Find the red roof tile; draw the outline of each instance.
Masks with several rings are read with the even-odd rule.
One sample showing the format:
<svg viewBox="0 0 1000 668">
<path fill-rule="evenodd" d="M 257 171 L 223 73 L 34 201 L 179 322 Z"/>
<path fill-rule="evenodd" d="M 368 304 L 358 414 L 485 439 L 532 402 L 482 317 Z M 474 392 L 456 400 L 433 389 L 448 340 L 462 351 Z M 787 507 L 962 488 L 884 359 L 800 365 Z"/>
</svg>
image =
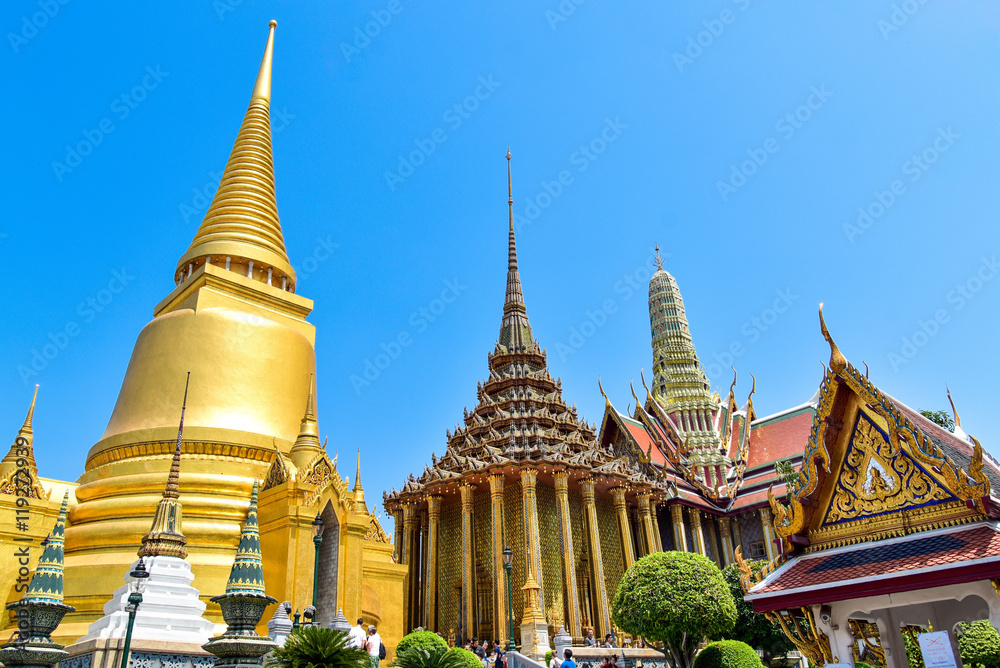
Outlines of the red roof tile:
<svg viewBox="0 0 1000 668">
<path fill-rule="evenodd" d="M 750 447 L 748 459 L 748 468 L 796 456 L 801 456 L 806 447 L 811 429 L 814 411 L 809 409 L 805 409 L 800 413 L 752 425 Z"/>
</svg>

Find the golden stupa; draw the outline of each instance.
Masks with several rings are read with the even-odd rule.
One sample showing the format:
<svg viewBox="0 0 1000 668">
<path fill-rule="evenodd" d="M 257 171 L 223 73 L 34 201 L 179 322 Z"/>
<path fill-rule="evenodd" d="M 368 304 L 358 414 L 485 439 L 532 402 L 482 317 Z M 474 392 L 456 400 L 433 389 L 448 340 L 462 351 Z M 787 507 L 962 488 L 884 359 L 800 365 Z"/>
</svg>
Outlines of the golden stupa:
<svg viewBox="0 0 1000 668">
<path fill-rule="evenodd" d="M 295 293 L 296 278 L 285 247 L 276 201 L 269 112 L 275 24 L 273 20 L 252 96 L 216 194 L 189 248 L 179 259 L 174 277 L 176 287 L 154 308 L 153 318 L 139 334 L 112 414 L 104 434 L 90 450 L 77 485 L 41 479 L 34 484 L 32 530 L 16 534 L 16 467 L 10 463 L 0 468 L 0 540 L 14 544 L 38 533 L 30 547 L 34 564 L 39 539 L 50 526 L 65 488 L 72 493 L 66 536 L 65 601 L 77 611 L 66 616 L 55 637 L 68 643 L 83 635 L 132 565 L 163 491 L 175 445 L 186 374 L 191 376 L 183 436 L 180 481 L 184 533 L 197 588 L 205 602 L 225 589 L 255 480 L 262 481 L 258 506 L 267 593 L 302 610 L 312 602 L 315 554 L 313 521 L 319 513 L 326 524 L 319 557 L 319 616 L 329 622 L 341 607 L 350 620 L 360 616 L 379 624 L 387 644 L 402 635 L 401 603 L 404 568 L 393 563 L 389 539 L 365 504 L 359 462 L 352 490 L 320 443 L 314 391 L 316 329 L 306 321 L 314 302 Z M 0 576 L 15 583 L 19 566 L 16 560 L 6 563 L 10 549 L 0 555 Z M 31 438 L 31 413 L 11 450 Z M 220 608 L 209 602 L 208 617 L 221 623 Z M 12 586 L 7 601 L 20 597 Z"/>
</svg>

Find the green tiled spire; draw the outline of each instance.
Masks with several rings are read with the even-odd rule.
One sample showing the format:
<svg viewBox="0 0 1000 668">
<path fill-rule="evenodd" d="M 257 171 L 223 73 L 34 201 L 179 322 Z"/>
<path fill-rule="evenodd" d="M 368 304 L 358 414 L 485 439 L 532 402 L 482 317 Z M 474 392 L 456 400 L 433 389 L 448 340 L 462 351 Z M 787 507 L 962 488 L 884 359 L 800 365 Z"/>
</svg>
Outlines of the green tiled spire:
<svg viewBox="0 0 1000 668">
<path fill-rule="evenodd" d="M 234 562 L 226 589 L 226 595 L 237 594 L 264 594 L 264 583 L 257 513 L 258 484 L 256 480 L 253 485 L 249 508 Z"/>
<path fill-rule="evenodd" d="M 68 492 L 66 492 L 54 527 L 46 540 L 43 552 L 39 560 L 26 595 L 23 600 L 29 602 L 63 603 L 63 576 L 64 562 L 65 524 L 68 502 Z"/>
</svg>

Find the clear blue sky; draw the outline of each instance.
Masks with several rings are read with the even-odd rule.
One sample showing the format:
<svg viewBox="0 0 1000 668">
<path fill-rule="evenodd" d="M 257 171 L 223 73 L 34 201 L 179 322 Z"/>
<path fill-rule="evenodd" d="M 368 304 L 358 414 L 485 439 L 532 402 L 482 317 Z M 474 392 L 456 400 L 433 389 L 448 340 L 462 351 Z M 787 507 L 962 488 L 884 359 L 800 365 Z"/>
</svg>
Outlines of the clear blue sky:
<svg viewBox="0 0 1000 668">
<path fill-rule="evenodd" d="M 4 215 L 0 223 L 0 258 L 4 265 L 0 424 L 12 441 L 37 381 L 42 385 L 34 426 L 42 475 L 75 480 L 110 415 L 136 336 L 172 285 L 171 274 L 205 211 L 194 190 L 212 191 L 246 108 L 271 18 L 277 19 L 272 115 L 279 206 L 289 254 L 300 275 L 299 292 L 315 300 L 320 426 L 353 477 L 353 450 L 361 446 L 369 499 L 421 469 L 474 400 L 498 331 L 506 277 L 506 150 L 511 144 L 516 210 L 526 219 L 517 240 L 529 318 L 569 401 L 595 423 L 603 411 L 597 377 L 622 410 L 632 401 L 627 382 L 651 365 L 645 279 L 652 249 L 658 242 L 682 290 L 697 350 L 723 392 L 730 382 L 723 354 L 736 343 L 741 400 L 756 374 L 758 413 L 764 415 L 804 402 L 815 392 L 828 351 L 817 324 L 816 305 L 824 300 L 830 329 L 850 361 L 869 364 L 875 384 L 916 408 L 946 409 L 945 385 L 949 383 L 967 429 L 1000 455 L 1000 429 L 996 424 L 998 258 L 1000 7 L 986 2 L 767 3 L 751 0 L 684 3 L 562 1 L 524 3 L 449 5 L 410 1 L 260 3 L 228 0 L 93 7 L 84 2 L 53 3 L 15 0 L 5 3 L 0 61 L 5 85 Z M 56 358 L 27 380 L 17 370 L 70 322 L 80 329 Z M 350 380 L 403 332 L 413 343 L 359 391 Z M 114 127 L 69 173 L 52 165 L 103 123 Z M 99 312 L 78 306 L 101 295 L 118 270 L 128 282 Z M 459 296 L 424 324 L 419 309 L 431 309 L 451 281 Z M 411 171 L 399 161 L 430 141 L 435 149 Z M 767 311 L 783 297 L 789 305 L 780 316 Z"/>
</svg>

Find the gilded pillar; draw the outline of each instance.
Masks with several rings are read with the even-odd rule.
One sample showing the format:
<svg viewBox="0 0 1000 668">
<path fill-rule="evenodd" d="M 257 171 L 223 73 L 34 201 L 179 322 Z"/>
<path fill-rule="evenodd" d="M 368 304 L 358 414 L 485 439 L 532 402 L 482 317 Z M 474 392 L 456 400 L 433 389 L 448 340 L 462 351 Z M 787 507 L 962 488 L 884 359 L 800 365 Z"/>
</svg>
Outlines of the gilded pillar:
<svg viewBox="0 0 1000 668">
<path fill-rule="evenodd" d="M 721 557 L 719 553 L 719 544 L 716 537 L 715 518 L 711 516 L 707 516 L 703 524 L 703 531 L 707 546 L 711 546 L 712 555 L 711 557 L 720 568 L 723 566 Z M 706 556 L 708 556 L 706 550 Z"/>
<path fill-rule="evenodd" d="M 596 508 L 593 478 L 588 477 L 580 480 L 580 484 L 584 505 L 585 522 L 590 554 L 593 612 L 593 623 L 597 627 L 595 635 L 601 637 L 611 631 L 609 608 L 605 579 Z"/>
<path fill-rule="evenodd" d="M 437 604 L 438 586 L 437 568 L 439 523 L 442 497 L 436 495 L 428 496 L 428 527 L 426 543 L 427 544 L 425 594 L 425 629 L 434 632 L 438 630 L 436 602 Z"/>
<path fill-rule="evenodd" d="M 645 550 L 646 554 L 651 554 L 657 551 L 657 547 L 655 539 L 650 509 L 650 500 L 651 494 L 648 492 L 640 492 L 637 496 L 638 507 L 642 525 Z"/>
<path fill-rule="evenodd" d="M 701 521 L 701 512 L 695 508 L 689 508 L 688 513 L 691 524 L 692 546 L 692 551 L 696 552 L 706 557 L 706 551 L 704 538 Z"/>
<path fill-rule="evenodd" d="M 777 547 L 775 543 L 775 536 L 773 526 L 773 520 L 770 508 L 766 507 L 761 509 L 761 518 L 765 547 L 768 560 L 773 560 L 777 555 Z"/>
<path fill-rule="evenodd" d="M 662 539 L 660 532 L 658 521 L 657 504 L 656 499 L 651 499 L 651 515 L 655 541 L 658 552 L 663 552 Z"/>
<path fill-rule="evenodd" d="M 397 506 L 391 511 L 394 519 L 394 559 L 397 564 L 404 563 L 402 554 L 403 542 L 403 511 L 401 507 Z"/>
<path fill-rule="evenodd" d="M 545 584 L 543 581 L 537 507 L 537 497 L 536 492 L 537 470 L 533 469 L 523 469 L 521 473 L 522 492 L 524 515 L 525 544 L 528 557 L 527 561 L 529 572 L 534 578 L 540 588 L 540 602 L 545 601 L 541 593 L 544 589 Z"/>
<path fill-rule="evenodd" d="M 414 626 L 414 601 L 416 597 L 416 584 L 417 576 L 414 551 L 417 520 L 416 506 L 413 501 L 409 500 L 403 503 L 403 521 L 404 525 L 403 536 L 402 563 L 407 566 L 404 588 L 406 602 L 404 618 L 404 631 L 409 632 Z"/>
<path fill-rule="evenodd" d="M 722 553 L 724 566 L 728 566 L 735 561 L 735 555 L 733 547 L 733 543 L 731 534 L 730 519 L 727 517 L 720 517 L 718 520 L 720 541 L 722 545 Z"/>
<path fill-rule="evenodd" d="M 559 518 L 562 541 L 560 548 L 562 559 L 563 583 L 566 613 L 566 629 L 574 637 L 583 636 L 580 624 L 580 604 L 576 581 L 574 544 L 570 518 L 568 498 L 568 471 L 555 471 L 554 476 L 557 510 Z"/>
<path fill-rule="evenodd" d="M 672 523 L 675 551 L 688 551 L 683 515 L 683 507 L 679 504 L 672 504 L 670 508 Z"/>
<path fill-rule="evenodd" d="M 462 586 L 461 617 L 462 623 L 461 636 L 466 639 L 473 637 L 474 594 L 475 572 L 472 520 L 474 486 L 468 483 L 460 485 L 462 508 L 462 551 L 461 555 L 462 567 Z"/>
<path fill-rule="evenodd" d="M 506 577 L 501 553 L 504 548 L 503 519 L 503 503 L 505 476 L 501 473 L 494 473 L 489 476 L 491 503 L 491 524 L 493 567 L 493 603 L 492 626 L 495 636 L 502 640 L 507 640 L 506 636 L 509 632 L 509 625 L 505 623 L 507 619 L 506 586 Z"/>
<path fill-rule="evenodd" d="M 427 552 L 428 550 L 428 529 L 429 519 L 427 510 L 421 510 L 419 514 L 420 521 L 419 524 L 419 549 L 420 577 L 418 585 L 417 611 L 416 614 L 418 622 L 417 625 L 426 628 L 428 622 L 425 614 L 427 597 L 429 592 L 427 588 L 428 564 Z"/>
<path fill-rule="evenodd" d="M 617 487 L 610 490 L 614 505 L 618 522 L 620 538 L 622 542 L 625 565 L 626 570 L 632 566 L 635 560 L 635 556 L 630 524 L 625 496 L 625 488 Z"/>
</svg>

